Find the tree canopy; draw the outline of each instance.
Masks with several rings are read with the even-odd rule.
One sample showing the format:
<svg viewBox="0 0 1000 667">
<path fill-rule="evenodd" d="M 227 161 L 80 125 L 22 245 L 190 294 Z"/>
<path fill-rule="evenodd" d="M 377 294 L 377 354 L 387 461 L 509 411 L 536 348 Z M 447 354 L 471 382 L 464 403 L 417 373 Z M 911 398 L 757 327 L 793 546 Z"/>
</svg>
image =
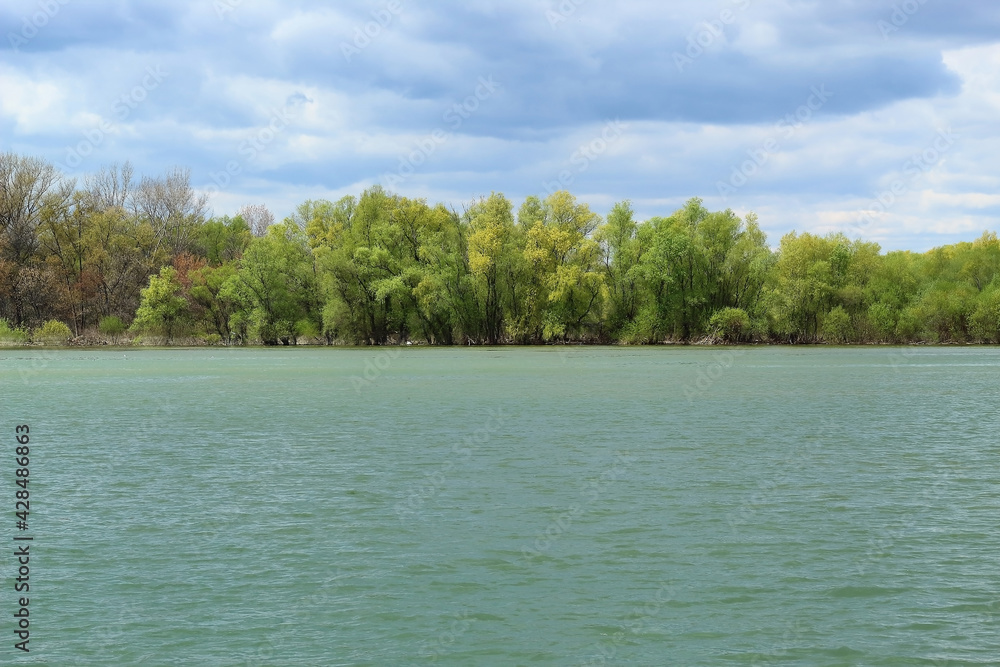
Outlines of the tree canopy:
<svg viewBox="0 0 1000 667">
<path fill-rule="evenodd" d="M 136 179 L 130 165 L 112 165 L 79 184 L 66 179 L 41 159 L 0 153 L 0 320 L 12 339 L 62 340 L 65 324 L 73 336 L 111 336 L 117 341 L 126 331 L 164 342 L 287 345 L 301 343 L 382 345 L 412 341 L 437 345 L 578 342 L 648 344 L 691 341 L 813 343 L 1000 343 L 1000 244 L 995 233 L 923 253 L 882 252 L 878 244 L 835 234 L 788 233 L 772 250 L 755 214 L 739 217 L 732 210 L 710 211 L 696 197 L 669 215 L 639 221 L 629 201 L 615 203 L 604 218 L 566 191 L 526 199 L 518 209 L 500 192 L 469 203 L 461 212 L 373 187 L 340 201 L 309 200 L 280 223 L 262 204 L 247 205 L 235 217 L 210 217 L 186 170 Z"/>
</svg>

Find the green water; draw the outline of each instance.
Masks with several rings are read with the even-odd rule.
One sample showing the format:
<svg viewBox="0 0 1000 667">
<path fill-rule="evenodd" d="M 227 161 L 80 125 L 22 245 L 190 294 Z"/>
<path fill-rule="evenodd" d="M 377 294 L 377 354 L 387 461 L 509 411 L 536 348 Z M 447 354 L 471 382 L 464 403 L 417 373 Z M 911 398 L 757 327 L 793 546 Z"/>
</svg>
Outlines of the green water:
<svg viewBox="0 0 1000 667">
<path fill-rule="evenodd" d="M 0 664 L 95 665 L 1000 665 L 1000 349 L 702 349 L 548 348 L 359 350 L 0 351 L 0 457 L 3 495 L 0 540 L 13 545 L 13 432 L 15 424 L 31 424 L 32 653 L 13 651 L 13 548 L 0 549 Z"/>
</svg>

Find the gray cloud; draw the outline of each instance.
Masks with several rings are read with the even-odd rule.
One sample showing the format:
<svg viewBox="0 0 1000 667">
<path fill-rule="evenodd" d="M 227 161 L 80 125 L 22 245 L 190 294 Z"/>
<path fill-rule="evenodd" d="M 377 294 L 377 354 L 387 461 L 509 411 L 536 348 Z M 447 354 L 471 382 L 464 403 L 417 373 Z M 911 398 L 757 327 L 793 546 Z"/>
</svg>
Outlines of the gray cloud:
<svg viewBox="0 0 1000 667">
<path fill-rule="evenodd" d="M 1000 8 L 974 1 L 836 2 L 725 0 L 715 3 L 633 1 L 614 4 L 536 0 L 418 3 L 408 0 L 337 3 L 221 0 L 166 2 L 134 0 L 101 3 L 24 0 L 0 7 L 0 148 L 36 154 L 60 163 L 105 120 L 114 126 L 79 167 L 79 174 L 125 158 L 152 174 L 176 164 L 191 166 L 195 180 L 205 184 L 232 159 L 246 159 L 240 174 L 216 200 L 216 206 L 270 197 L 279 214 L 289 212 L 295 195 L 322 196 L 381 181 L 438 129 L 448 134 L 398 188 L 406 194 L 460 200 L 501 189 L 515 199 L 537 193 L 568 169 L 572 176 L 571 190 L 596 204 L 631 197 L 648 216 L 689 196 L 703 196 L 711 204 L 746 209 L 771 205 L 774 228 L 821 229 L 849 216 L 941 125 L 968 134 L 920 185 L 911 199 L 895 208 L 885 225 L 900 225 L 899 239 L 920 237 L 911 230 L 923 224 L 928 245 L 948 236 L 939 223 L 943 204 L 920 210 L 919 199 L 950 201 L 964 221 L 953 234 L 963 237 L 970 218 L 995 227 L 996 207 L 975 198 L 997 184 L 980 174 L 997 173 L 990 110 L 998 79 L 976 61 L 997 56 Z M 817 85 L 833 93 L 736 193 L 722 200 L 716 187 L 791 114 L 795 114 Z M 621 139 L 579 170 L 573 158 L 616 117 L 631 125 Z M 263 131 L 278 108 L 295 106 L 296 117 L 250 159 L 238 157 L 245 141 Z M 149 66 L 170 74 L 120 119 L 115 104 L 141 84 Z M 474 96 L 481 77 L 491 77 L 502 86 L 454 123 L 454 107 Z M 801 220 L 782 215 L 781 201 L 796 201 L 788 210 L 813 212 Z M 44 4 L 59 10 L 38 18 Z"/>
</svg>

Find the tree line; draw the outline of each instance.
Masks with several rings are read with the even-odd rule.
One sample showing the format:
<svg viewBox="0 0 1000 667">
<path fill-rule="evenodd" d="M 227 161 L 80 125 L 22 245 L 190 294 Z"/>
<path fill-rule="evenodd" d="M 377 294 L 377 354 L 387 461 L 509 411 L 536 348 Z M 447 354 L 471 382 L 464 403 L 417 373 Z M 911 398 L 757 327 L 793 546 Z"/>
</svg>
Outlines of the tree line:
<svg viewBox="0 0 1000 667">
<path fill-rule="evenodd" d="M 161 176 L 136 178 L 129 164 L 109 166 L 80 183 L 66 179 L 42 159 L 0 153 L 0 340 L 19 342 L 64 340 L 242 345 L 339 344 L 534 344 L 568 342 L 646 344 L 713 340 L 728 343 L 1000 343 L 1000 244 L 995 233 L 926 252 L 882 252 L 878 244 L 834 234 L 789 233 L 772 251 L 754 213 L 741 218 L 730 210 L 711 212 L 696 198 L 666 217 L 638 221 L 629 202 L 616 203 L 604 219 L 566 191 L 526 199 L 518 209 L 500 192 L 470 203 L 461 212 L 394 194 L 376 186 L 338 201 L 306 201 L 279 224 L 263 205 L 245 207 L 236 216 L 209 217 L 206 199 L 191 186 L 189 172 L 178 168 Z"/>
</svg>

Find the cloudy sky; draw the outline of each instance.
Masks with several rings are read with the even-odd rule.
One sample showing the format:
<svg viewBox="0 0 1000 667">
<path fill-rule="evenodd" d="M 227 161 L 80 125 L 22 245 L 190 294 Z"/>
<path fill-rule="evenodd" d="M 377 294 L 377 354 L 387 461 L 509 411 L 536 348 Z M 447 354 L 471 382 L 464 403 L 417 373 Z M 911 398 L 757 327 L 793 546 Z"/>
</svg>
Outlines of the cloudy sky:
<svg viewBox="0 0 1000 667">
<path fill-rule="evenodd" d="M 157 175 L 174 166 L 190 167 L 194 186 L 209 192 L 215 214 L 232 214 L 244 203 L 266 203 L 280 219 L 305 199 L 336 199 L 378 183 L 402 194 L 460 207 L 477 197 L 501 190 L 515 202 L 564 187 L 604 215 L 615 201 L 630 199 L 641 218 L 669 214 L 690 197 L 702 197 L 710 208 L 757 213 L 774 246 L 787 231 L 839 232 L 880 242 L 884 248 L 922 250 L 1000 229 L 1000 4 L 983 0 L 561 0 L 435 0 L 343 0 L 334 4 L 301 0 L 4 0 L 0 13 L 0 150 L 40 156 L 81 178 L 107 164 L 131 160 L 141 174 Z"/>
</svg>

